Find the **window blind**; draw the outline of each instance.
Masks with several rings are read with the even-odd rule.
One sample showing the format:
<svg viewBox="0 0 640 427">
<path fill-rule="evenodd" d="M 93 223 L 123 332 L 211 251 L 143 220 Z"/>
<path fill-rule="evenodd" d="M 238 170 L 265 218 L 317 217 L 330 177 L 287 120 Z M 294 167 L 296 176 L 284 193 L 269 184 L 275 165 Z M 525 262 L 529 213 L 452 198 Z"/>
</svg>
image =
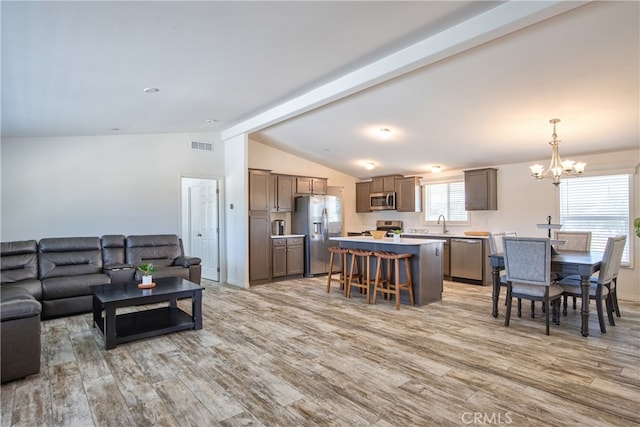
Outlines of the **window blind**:
<svg viewBox="0 0 640 427">
<path fill-rule="evenodd" d="M 437 221 L 440 215 L 444 215 L 448 222 L 458 221 L 467 222 L 467 212 L 465 209 L 465 200 L 464 181 L 459 182 L 437 183 L 425 185 L 425 221 Z"/>
<path fill-rule="evenodd" d="M 607 238 L 617 235 L 627 235 L 627 241 L 623 255 L 622 263 L 628 265 L 630 257 L 629 245 L 630 191 L 631 175 L 626 174 L 574 178 L 563 180 L 560 186 L 560 221 L 565 231 L 592 231 L 591 250 L 603 252 L 607 242 Z"/>
</svg>

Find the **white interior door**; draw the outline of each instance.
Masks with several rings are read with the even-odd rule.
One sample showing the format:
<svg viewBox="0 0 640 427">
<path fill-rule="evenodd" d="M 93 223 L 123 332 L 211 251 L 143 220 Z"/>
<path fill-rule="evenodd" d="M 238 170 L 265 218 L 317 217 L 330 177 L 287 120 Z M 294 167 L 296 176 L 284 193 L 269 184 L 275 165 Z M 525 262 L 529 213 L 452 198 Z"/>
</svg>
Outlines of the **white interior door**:
<svg viewBox="0 0 640 427">
<path fill-rule="evenodd" d="M 219 281 L 220 277 L 219 260 L 219 234 L 218 199 L 218 181 L 202 179 L 193 185 L 189 186 L 189 242 L 190 246 L 189 255 L 202 258 L 202 277 L 210 280 Z"/>
</svg>

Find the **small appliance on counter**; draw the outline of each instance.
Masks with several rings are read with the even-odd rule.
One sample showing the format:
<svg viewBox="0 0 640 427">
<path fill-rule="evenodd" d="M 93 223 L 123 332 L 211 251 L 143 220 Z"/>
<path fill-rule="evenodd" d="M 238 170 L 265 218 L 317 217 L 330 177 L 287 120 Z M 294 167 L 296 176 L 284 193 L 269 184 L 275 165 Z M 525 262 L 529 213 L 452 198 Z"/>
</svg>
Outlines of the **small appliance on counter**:
<svg viewBox="0 0 640 427">
<path fill-rule="evenodd" d="M 284 235 L 285 233 L 285 221 L 283 220 L 275 220 L 273 221 L 272 222 L 272 235 Z"/>
<path fill-rule="evenodd" d="M 386 231 L 387 233 L 386 235 L 390 237 L 392 235 L 391 231 L 403 228 L 403 222 L 400 220 L 376 220 L 376 230 L 381 231 Z"/>
</svg>

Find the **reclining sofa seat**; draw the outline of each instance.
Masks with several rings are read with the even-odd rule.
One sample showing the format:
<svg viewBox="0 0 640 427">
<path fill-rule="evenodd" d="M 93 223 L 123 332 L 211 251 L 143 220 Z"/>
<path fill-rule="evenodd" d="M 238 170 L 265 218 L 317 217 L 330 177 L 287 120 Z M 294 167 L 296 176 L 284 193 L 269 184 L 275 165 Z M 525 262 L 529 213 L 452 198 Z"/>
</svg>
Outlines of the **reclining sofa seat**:
<svg viewBox="0 0 640 427">
<path fill-rule="evenodd" d="M 2 383 L 23 378 L 29 375 L 39 373 L 40 369 L 41 345 L 41 325 L 40 321 L 41 305 L 26 288 L 19 286 L 2 286 L 0 312 L 1 321 L 0 326 L 0 359 L 1 363 L 0 370 L 0 379 Z"/>
<path fill-rule="evenodd" d="M 153 278 L 176 277 L 181 277 L 195 283 L 200 284 L 201 278 L 201 259 L 197 257 L 185 257 L 181 239 L 176 235 L 135 235 L 126 237 L 126 263 L 133 265 L 136 268 L 141 265 L 147 263 L 152 263 L 159 270 L 153 274 Z M 136 271 L 136 278 L 138 281 L 141 277 L 140 271 Z"/>
<path fill-rule="evenodd" d="M 38 274 L 38 246 L 36 240 L 28 240 L 26 241 L 2 242 L 0 245 L 0 282 L 2 287 L 2 291 L 15 287 L 20 287 L 26 289 L 36 300 L 42 300 L 42 289 Z"/>
<path fill-rule="evenodd" d="M 102 249 L 100 239 L 96 237 L 68 237 L 66 238 L 42 238 L 39 243 L 38 255 L 40 279 L 42 283 L 42 318 L 45 319 L 93 311 L 91 286 L 109 284 L 110 280 L 109 276 L 103 273 Z"/>
</svg>

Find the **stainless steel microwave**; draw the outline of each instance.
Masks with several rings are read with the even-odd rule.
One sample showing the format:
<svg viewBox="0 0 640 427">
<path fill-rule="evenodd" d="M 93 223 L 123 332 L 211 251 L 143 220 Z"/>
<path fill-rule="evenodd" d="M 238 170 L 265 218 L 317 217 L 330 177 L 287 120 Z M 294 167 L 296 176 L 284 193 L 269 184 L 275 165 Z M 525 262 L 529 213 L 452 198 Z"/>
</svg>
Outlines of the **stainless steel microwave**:
<svg viewBox="0 0 640 427">
<path fill-rule="evenodd" d="M 383 193 L 370 193 L 370 211 L 387 210 L 396 210 L 396 192 L 385 192 Z"/>
</svg>

